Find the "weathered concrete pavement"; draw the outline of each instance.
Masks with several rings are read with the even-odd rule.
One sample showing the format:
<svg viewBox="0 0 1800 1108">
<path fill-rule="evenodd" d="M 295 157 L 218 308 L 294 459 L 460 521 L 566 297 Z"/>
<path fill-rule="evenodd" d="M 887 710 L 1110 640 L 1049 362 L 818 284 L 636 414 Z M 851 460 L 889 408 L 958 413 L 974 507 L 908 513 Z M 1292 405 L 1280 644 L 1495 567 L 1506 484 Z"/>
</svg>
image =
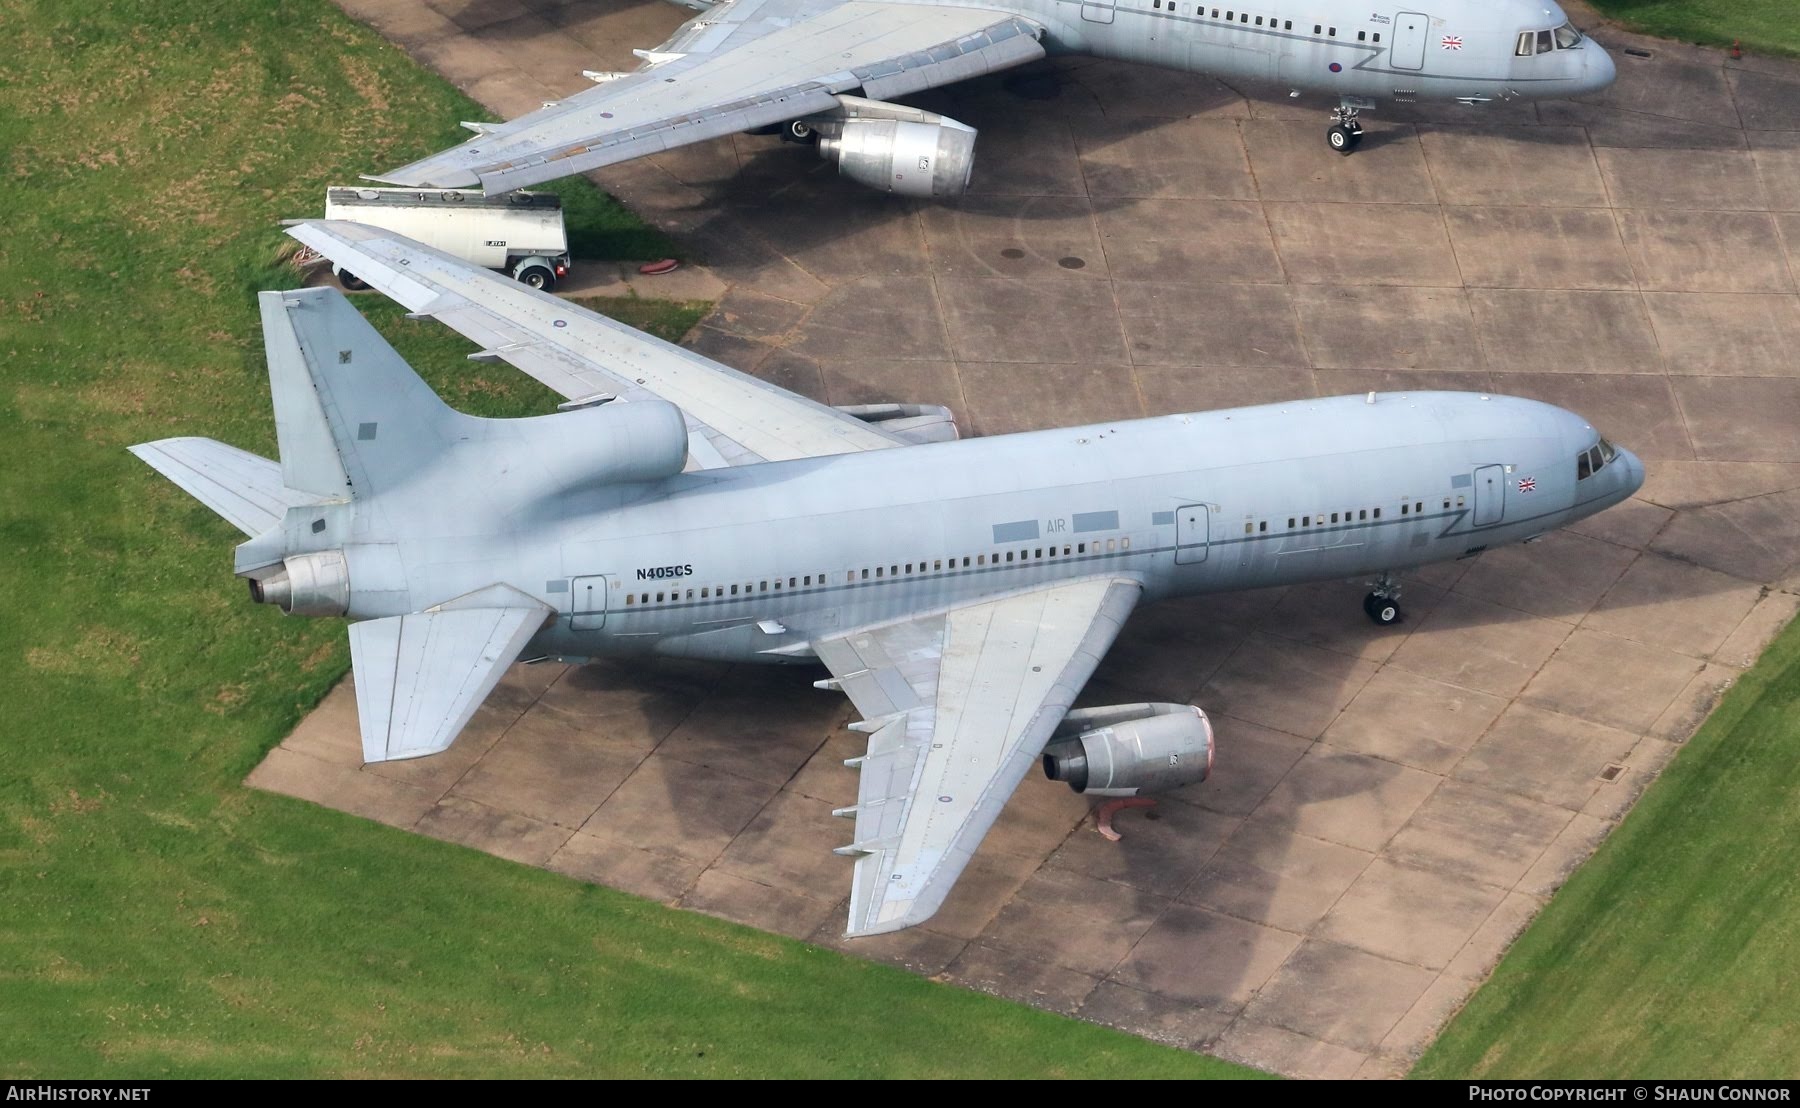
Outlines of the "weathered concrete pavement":
<svg viewBox="0 0 1800 1108">
<path fill-rule="evenodd" d="M 691 343 L 726 362 L 830 402 L 948 402 L 974 434 L 1347 392 L 1449 387 L 1527 394 L 1579 410 L 1646 459 L 1650 479 L 1638 500 L 1542 542 L 1423 571 L 1407 588 L 1408 621 L 1379 631 L 1361 615 L 1356 582 L 1176 602 L 1139 612 L 1087 693 L 1087 702 L 1192 699 L 1212 712 L 1221 734 L 1216 780 L 1121 817 L 1122 843 L 1101 840 L 1080 797 L 1036 778 L 1023 786 L 945 910 L 925 929 L 843 944 L 849 866 L 829 852 L 847 833 L 829 812 L 855 796 L 848 703 L 810 688 L 811 674 L 666 663 L 516 669 L 451 753 L 421 762 L 359 768 L 351 689 L 341 687 L 251 776 L 252 783 L 570 874 L 1294 1075 L 1391 1075 L 1403 1071 L 1575 865 L 1593 850 L 1738 673 L 1800 605 L 1800 295 L 1800 68 L 1602 33 L 1620 65 L 1619 85 L 1593 103 L 1402 108 L 1373 115 L 1369 142 L 1349 159 L 1325 150 L 1323 106 L 1164 71 L 1072 60 L 971 83 L 922 100 L 983 129 L 974 194 L 952 206 L 900 203 L 841 182 L 807 150 L 747 136 L 607 170 L 601 183 L 692 246 L 723 295 Z M 507 116 L 583 85 L 579 69 L 630 66 L 629 47 L 657 44 L 683 14 L 665 5 L 543 0 L 342 0 L 347 8 Z"/>
</svg>

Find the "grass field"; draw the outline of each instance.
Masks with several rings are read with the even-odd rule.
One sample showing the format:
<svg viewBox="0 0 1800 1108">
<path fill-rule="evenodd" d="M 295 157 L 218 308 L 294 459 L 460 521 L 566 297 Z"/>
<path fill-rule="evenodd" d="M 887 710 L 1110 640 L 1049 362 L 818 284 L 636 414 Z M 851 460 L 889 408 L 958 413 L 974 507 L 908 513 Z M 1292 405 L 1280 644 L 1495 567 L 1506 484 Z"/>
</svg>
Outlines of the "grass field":
<svg viewBox="0 0 1800 1108">
<path fill-rule="evenodd" d="M 1415 1069 L 1414 1077 L 1800 1077 L 1800 622 L 1794 623 L 1739 683 L 1619 828 L 1562 889 Z"/>
<path fill-rule="evenodd" d="M 522 373 L 510 370 L 472 371 L 466 355 L 477 348 L 442 325 L 405 319 L 406 308 L 374 292 L 355 295 L 352 300 L 385 338 L 402 352 L 439 394 L 452 406 L 487 416 L 508 418 L 548 414 L 564 399 Z M 683 302 L 622 298 L 579 298 L 572 301 L 670 341 L 676 341 L 698 322 L 711 306 L 705 302 Z"/>
<path fill-rule="evenodd" d="M 1747 51 L 1800 57 L 1800 6 L 1793 0 L 1589 0 L 1602 14 L 1635 31 L 1682 41 L 1727 46 L 1737 39 Z"/>
<path fill-rule="evenodd" d="M 0 100 L 7 234 L 0 238 L 0 596 L 0 700 L 5 767 L 0 776 L 0 1072 L 10 1077 L 192 1075 L 774 1075 L 1211 1076 L 1245 1072 L 1205 1058 L 577 882 L 242 786 L 242 777 L 346 668 L 342 625 L 291 619 L 249 604 L 229 569 L 235 532 L 124 452 L 129 442 L 195 433 L 274 453 L 253 291 L 295 281 L 273 264 L 282 242 L 273 221 L 318 210 L 325 183 L 406 160 L 453 141 L 471 106 L 323 0 L 240 3 L 21 0 L 0 7 L 8 60 Z M 460 405 L 494 415 L 541 411 L 550 398 L 510 368 L 470 366 L 457 339 L 364 296 L 373 317 Z M 613 254 L 662 256 L 672 248 L 590 190 L 578 195 L 582 225 Z M 625 302 L 602 306 L 678 333 L 699 308 Z"/>
</svg>

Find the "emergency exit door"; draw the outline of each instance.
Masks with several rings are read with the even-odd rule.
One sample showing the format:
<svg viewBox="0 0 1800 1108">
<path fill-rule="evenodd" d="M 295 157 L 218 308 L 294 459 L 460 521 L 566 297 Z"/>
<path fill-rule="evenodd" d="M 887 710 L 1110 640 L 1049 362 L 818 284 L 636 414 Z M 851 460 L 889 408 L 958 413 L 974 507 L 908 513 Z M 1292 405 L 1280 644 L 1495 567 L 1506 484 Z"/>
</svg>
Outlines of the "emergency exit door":
<svg viewBox="0 0 1800 1108">
<path fill-rule="evenodd" d="M 571 582 L 572 599 L 571 630 L 595 630 L 604 627 L 607 604 L 608 578 L 603 575 L 576 577 Z"/>
<path fill-rule="evenodd" d="M 1504 467 L 1500 465 L 1489 465 L 1476 468 L 1474 475 L 1474 498 L 1473 525 L 1478 527 L 1496 524 L 1503 520 L 1506 485 Z"/>
<path fill-rule="evenodd" d="M 1083 0 L 1080 9 L 1080 13 L 1083 20 L 1095 23 L 1111 24 L 1114 20 L 1115 10 L 1115 0 Z"/>
<path fill-rule="evenodd" d="M 1204 504 L 1180 507 L 1176 513 L 1177 546 L 1175 559 L 1178 564 L 1194 564 L 1206 561 L 1208 553 L 1209 533 L 1209 510 Z"/>
<path fill-rule="evenodd" d="M 1423 69 L 1430 22 L 1429 16 L 1413 12 L 1400 12 L 1394 17 L 1390 55 L 1390 63 L 1395 68 L 1415 71 Z"/>
</svg>

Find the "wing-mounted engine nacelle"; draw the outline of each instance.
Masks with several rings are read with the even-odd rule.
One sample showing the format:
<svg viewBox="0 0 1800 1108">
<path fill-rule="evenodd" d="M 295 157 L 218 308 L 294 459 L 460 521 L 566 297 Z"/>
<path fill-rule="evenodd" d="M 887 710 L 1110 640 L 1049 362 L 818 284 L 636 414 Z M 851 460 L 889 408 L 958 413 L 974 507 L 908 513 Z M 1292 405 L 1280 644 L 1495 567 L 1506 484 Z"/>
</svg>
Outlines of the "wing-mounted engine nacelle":
<svg viewBox="0 0 1800 1108">
<path fill-rule="evenodd" d="M 809 128 L 817 134 L 820 156 L 835 163 L 842 176 L 871 188 L 918 198 L 961 196 L 967 189 L 972 172 L 977 130 L 958 121 L 919 109 L 841 94 L 835 111 L 789 124 L 790 133 L 800 133 Z"/>
<path fill-rule="evenodd" d="M 1211 771 L 1214 735 L 1204 711 L 1190 704 L 1140 703 L 1070 711 L 1044 750 L 1042 761 L 1047 778 L 1067 782 L 1075 792 L 1100 796 L 1134 796 L 1142 792 L 1163 791 L 1205 780 Z"/>
<path fill-rule="evenodd" d="M 942 405 L 891 404 L 839 405 L 838 410 L 915 444 L 956 441 L 960 436 L 951 409 Z"/>
</svg>

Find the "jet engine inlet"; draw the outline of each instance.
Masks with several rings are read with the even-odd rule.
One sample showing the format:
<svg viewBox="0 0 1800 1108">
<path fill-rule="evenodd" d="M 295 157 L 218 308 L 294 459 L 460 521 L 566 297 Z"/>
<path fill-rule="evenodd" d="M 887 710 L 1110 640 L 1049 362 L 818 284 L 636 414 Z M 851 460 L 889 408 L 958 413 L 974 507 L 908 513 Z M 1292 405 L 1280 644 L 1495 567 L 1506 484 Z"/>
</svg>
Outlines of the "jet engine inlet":
<svg viewBox="0 0 1800 1108">
<path fill-rule="evenodd" d="M 972 172 L 976 130 L 954 120 L 931 116 L 929 123 L 891 119 L 849 119 L 832 128 L 837 134 L 822 133 L 818 144 L 821 157 L 836 163 L 842 176 L 869 187 L 918 198 L 961 196 L 966 191 Z"/>
<path fill-rule="evenodd" d="M 290 615 L 315 616 L 343 615 L 349 607 L 349 587 L 347 561 L 342 551 L 332 550 L 289 556 L 273 574 L 248 580 L 253 602 L 274 604 Z"/>
<path fill-rule="evenodd" d="M 1191 705 L 1140 704 L 1071 711 L 1043 753 L 1042 764 L 1048 779 L 1067 782 L 1075 792 L 1099 796 L 1134 796 L 1144 792 L 1161 791 L 1205 780 L 1211 771 L 1214 736 L 1204 711 Z"/>
</svg>

